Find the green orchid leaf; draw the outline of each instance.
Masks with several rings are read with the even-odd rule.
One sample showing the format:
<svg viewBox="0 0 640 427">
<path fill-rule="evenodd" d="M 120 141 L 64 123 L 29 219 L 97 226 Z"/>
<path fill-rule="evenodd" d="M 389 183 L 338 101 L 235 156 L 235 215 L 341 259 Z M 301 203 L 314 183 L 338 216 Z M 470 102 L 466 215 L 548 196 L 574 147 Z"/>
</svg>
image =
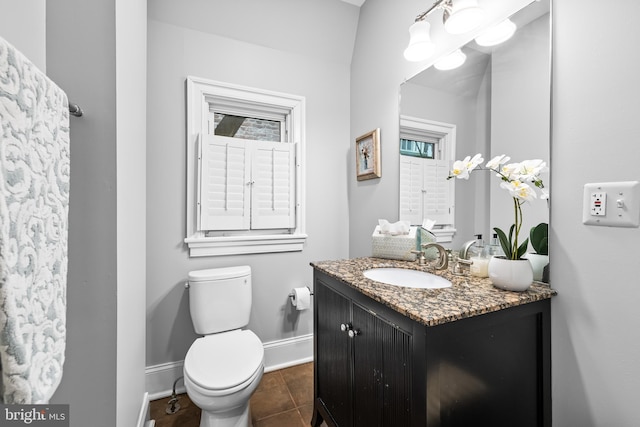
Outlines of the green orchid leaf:
<svg viewBox="0 0 640 427">
<path fill-rule="evenodd" d="M 548 223 L 541 223 L 536 226 L 531 228 L 530 233 L 530 241 L 533 248 L 536 253 L 542 255 L 548 255 Z"/>
<path fill-rule="evenodd" d="M 504 232 L 500 229 L 496 227 L 492 229 L 495 231 L 498 236 L 502 249 L 505 254 L 505 255 L 509 260 L 511 257 L 511 247 L 510 242 Z"/>
<path fill-rule="evenodd" d="M 525 254 L 527 250 L 528 244 L 529 239 L 527 238 L 520 246 L 518 249 L 517 254 L 517 258 L 515 259 L 521 259 L 521 257 Z"/>
<path fill-rule="evenodd" d="M 540 242 L 540 248 L 539 252 L 538 249 L 536 252 L 541 255 L 548 255 L 548 237 L 544 237 Z"/>
</svg>

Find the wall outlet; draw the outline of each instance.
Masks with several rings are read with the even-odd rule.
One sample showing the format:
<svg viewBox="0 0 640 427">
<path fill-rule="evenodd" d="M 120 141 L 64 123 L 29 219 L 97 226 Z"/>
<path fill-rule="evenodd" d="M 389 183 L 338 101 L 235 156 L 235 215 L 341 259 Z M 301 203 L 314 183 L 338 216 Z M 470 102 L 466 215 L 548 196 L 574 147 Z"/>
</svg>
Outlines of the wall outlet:
<svg viewBox="0 0 640 427">
<path fill-rule="evenodd" d="M 593 216 L 605 216 L 606 212 L 606 193 L 601 191 L 591 193 L 590 204 L 590 214 Z"/>
<path fill-rule="evenodd" d="M 640 227 L 640 183 L 637 181 L 629 181 L 627 182 L 593 183 L 584 185 L 583 206 L 583 223 L 589 225 L 620 227 Z"/>
</svg>

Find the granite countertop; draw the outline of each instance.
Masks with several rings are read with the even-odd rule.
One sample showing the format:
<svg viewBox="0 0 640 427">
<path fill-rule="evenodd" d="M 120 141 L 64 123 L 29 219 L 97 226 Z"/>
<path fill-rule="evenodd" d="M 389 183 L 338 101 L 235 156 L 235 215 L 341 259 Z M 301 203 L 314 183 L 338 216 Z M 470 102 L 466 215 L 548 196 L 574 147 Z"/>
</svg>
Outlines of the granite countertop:
<svg viewBox="0 0 640 427">
<path fill-rule="evenodd" d="M 502 290 L 493 286 L 489 279 L 457 275 L 444 270 L 435 270 L 428 266 L 420 266 L 416 262 L 400 261 L 370 257 L 330 261 L 312 262 L 313 267 L 357 290 L 367 296 L 426 326 L 434 326 L 458 320 L 550 298 L 558 293 L 546 284 L 535 282 L 526 292 L 515 292 Z M 400 287 L 370 280 L 363 275 L 364 270 L 383 267 L 404 268 L 428 272 L 444 277 L 453 283 L 450 288 L 436 289 L 424 289 Z"/>
</svg>

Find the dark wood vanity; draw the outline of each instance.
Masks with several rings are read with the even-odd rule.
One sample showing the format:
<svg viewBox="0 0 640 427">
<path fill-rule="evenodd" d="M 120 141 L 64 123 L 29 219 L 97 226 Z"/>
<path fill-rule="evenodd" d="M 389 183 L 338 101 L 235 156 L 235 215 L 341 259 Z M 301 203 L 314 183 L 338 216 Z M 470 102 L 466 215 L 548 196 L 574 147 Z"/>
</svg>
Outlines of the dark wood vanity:
<svg viewBox="0 0 640 427">
<path fill-rule="evenodd" d="M 519 293 L 497 290 L 485 279 L 456 276 L 441 271 L 454 284 L 448 289 L 426 289 L 404 288 L 371 281 L 361 274 L 365 269 L 390 266 L 427 270 L 412 263 L 371 258 L 314 263 L 314 414 L 312 425 L 317 427 L 324 421 L 330 426 L 350 427 L 455 426 L 500 426 L 519 427 L 551 425 L 551 374 L 550 299 L 556 292 L 543 284 L 535 284 L 526 292 Z"/>
</svg>

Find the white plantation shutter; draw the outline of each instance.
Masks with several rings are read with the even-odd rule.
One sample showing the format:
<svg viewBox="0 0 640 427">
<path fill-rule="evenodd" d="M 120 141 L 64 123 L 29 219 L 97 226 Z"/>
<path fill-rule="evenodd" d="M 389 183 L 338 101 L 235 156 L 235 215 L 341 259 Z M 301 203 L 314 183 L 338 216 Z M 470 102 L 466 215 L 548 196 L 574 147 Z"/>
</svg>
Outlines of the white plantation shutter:
<svg viewBox="0 0 640 427">
<path fill-rule="evenodd" d="M 250 228 L 250 174 L 250 159 L 246 140 L 212 135 L 205 135 L 201 144 L 201 157 L 200 161 L 201 183 L 199 191 L 200 211 L 200 230 L 245 230 Z"/>
<path fill-rule="evenodd" d="M 262 141 L 256 143 L 252 151 L 252 177 L 253 185 L 252 192 L 251 229 L 295 228 L 295 144 L 288 143 L 266 142 Z"/>
<path fill-rule="evenodd" d="M 296 144 L 248 140 L 207 134 L 202 140 L 200 165 L 201 183 L 199 190 L 200 216 L 200 230 L 209 231 L 264 229 L 287 229 L 295 227 L 295 154 Z"/>
<path fill-rule="evenodd" d="M 437 225 L 448 225 L 454 223 L 453 201 L 451 196 L 453 183 L 446 179 L 449 171 L 449 161 L 429 159 L 400 155 L 400 220 L 408 220 L 413 225 L 421 225 L 425 218 L 435 220 Z"/>
<path fill-rule="evenodd" d="M 424 217 L 435 220 L 437 224 L 453 224 L 453 215 L 452 202 L 450 199 L 450 183 L 447 179 L 449 171 L 449 162 L 444 160 L 422 159 L 425 163 L 424 188 Z"/>
<path fill-rule="evenodd" d="M 418 158 L 409 156 L 401 155 L 400 158 L 400 220 L 410 221 L 411 225 L 418 225 L 422 224 L 423 218 L 423 199 L 422 195 L 424 179 L 424 170 L 422 160 Z"/>
</svg>

